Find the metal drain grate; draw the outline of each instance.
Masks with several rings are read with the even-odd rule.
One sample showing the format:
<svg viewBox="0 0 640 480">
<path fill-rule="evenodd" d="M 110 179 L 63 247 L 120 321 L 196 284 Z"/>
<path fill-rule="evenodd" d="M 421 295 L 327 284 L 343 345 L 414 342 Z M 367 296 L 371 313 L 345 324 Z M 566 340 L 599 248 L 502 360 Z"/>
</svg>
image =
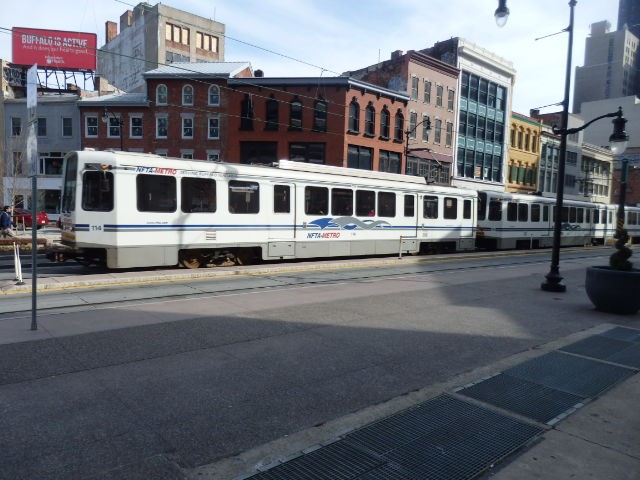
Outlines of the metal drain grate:
<svg viewBox="0 0 640 480">
<path fill-rule="evenodd" d="M 360 475 L 383 465 L 384 461 L 372 455 L 367 454 L 344 441 L 338 441 L 329 445 L 320 448 L 265 471 L 249 477 L 253 480 L 346 480 L 358 479 Z"/>
<path fill-rule="evenodd" d="M 500 374 L 468 387 L 461 389 L 458 393 L 525 416 L 541 422 L 549 422 L 555 418 L 577 407 L 583 399 L 579 396 L 564 392 L 519 378 L 504 374 Z"/>
<path fill-rule="evenodd" d="M 564 347 L 560 350 L 594 358 L 613 362 L 634 367 L 640 367 L 640 343 L 636 343 L 612 338 L 602 335 L 594 335 Z"/>
<path fill-rule="evenodd" d="M 355 431 L 341 440 L 250 477 L 255 480 L 411 480 L 427 478 L 431 480 L 463 480 L 472 479 L 498 461 L 523 446 L 544 431 L 540 427 L 523 422 L 445 394 Z"/>
<path fill-rule="evenodd" d="M 600 335 L 620 340 L 631 342 L 640 342 L 640 330 L 633 329 L 622 327 L 617 327 L 601 333 Z"/>
<path fill-rule="evenodd" d="M 558 352 L 551 352 L 506 370 L 505 374 L 568 393 L 584 397 L 594 397 L 626 378 L 634 374 L 633 370 L 592 360 Z"/>
<path fill-rule="evenodd" d="M 493 464 L 522 446 L 543 431 L 540 427 L 520 421 L 448 395 L 444 394 L 399 414 L 380 421 L 350 434 L 344 439 L 349 443 L 382 456 L 400 469 L 416 478 L 427 478 L 435 480 L 466 479 L 473 478 Z"/>
</svg>

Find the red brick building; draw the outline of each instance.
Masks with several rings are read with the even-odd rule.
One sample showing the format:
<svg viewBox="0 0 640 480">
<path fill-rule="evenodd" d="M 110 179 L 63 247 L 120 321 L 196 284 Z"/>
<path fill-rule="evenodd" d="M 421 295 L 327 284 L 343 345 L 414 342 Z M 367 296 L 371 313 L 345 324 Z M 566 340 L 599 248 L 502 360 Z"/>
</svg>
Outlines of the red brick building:
<svg viewBox="0 0 640 480">
<path fill-rule="evenodd" d="M 111 148 L 154 153 L 167 156 L 244 163 L 271 163 L 283 158 L 299 161 L 400 173 L 404 172 L 403 154 L 406 117 L 407 95 L 346 77 L 316 78 L 275 78 L 253 77 L 249 63 L 174 64 L 146 72 L 147 94 L 125 94 L 86 99 L 78 102 L 83 128 L 83 146 L 99 149 Z"/>
</svg>

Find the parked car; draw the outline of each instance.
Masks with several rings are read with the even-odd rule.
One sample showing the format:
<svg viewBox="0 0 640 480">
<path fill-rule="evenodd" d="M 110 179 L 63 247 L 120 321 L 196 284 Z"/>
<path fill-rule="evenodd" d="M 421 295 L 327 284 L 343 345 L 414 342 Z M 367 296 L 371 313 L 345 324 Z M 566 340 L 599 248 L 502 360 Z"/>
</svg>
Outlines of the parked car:
<svg viewBox="0 0 640 480">
<path fill-rule="evenodd" d="M 23 209 L 19 208 L 14 208 L 13 217 L 13 221 L 17 228 L 21 228 L 23 224 L 27 228 L 32 228 L 32 213 L 28 210 Z M 49 219 L 47 213 L 43 211 L 39 211 L 36 216 L 36 228 L 39 229 L 43 226 L 49 224 Z"/>
</svg>

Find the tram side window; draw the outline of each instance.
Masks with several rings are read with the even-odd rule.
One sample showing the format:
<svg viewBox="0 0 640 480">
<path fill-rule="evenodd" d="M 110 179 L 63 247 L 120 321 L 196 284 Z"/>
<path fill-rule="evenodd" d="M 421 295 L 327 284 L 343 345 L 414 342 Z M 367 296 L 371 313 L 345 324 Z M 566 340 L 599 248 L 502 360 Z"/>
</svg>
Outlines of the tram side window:
<svg viewBox="0 0 640 480">
<path fill-rule="evenodd" d="M 291 208 L 290 203 L 290 187 L 287 185 L 274 185 L 274 213 L 290 213 Z"/>
<path fill-rule="evenodd" d="M 529 205 L 525 203 L 519 203 L 518 206 L 518 221 L 523 222 L 528 222 Z"/>
<path fill-rule="evenodd" d="M 217 207 L 216 198 L 216 183 L 214 179 L 192 178 L 186 177 L 181 179 L 181 210 L 186 213 L 203 212 L 214 213 Z"/>
<path fill-rule="evenodd" d="M 423 201 L 423 217 L 430 219 L 438 219 L 438 197 L 434 196 L 424 196 Z"/>
<path fill-rule="evenodd" d="M 328 211 L 328 188 L 324 187 L 305 187 L 305 213 L 309 215 L 326 215 Z"/>
<path fill-rule="evenodd" d="M 516 202 L 508 202 L 507 207 L 507 221 L 517 221 L 518 205 Z"/>
<path fill-rule="evenodd" d="M 256 182 L 251 182 L 234 180 L 230 180 L 228 186 L 228 200 L 229 212 L 236 214 L 254 214 L 259 213 L 259 184 Z"/>
<path fill-rule="evenodd" d="M 479 192 L 478 194 L 477 215 L 477 219 L 480 220 L 485 220 L 486 216 L 486 214 L 487 194 L 484 192 Z"/>
<path fill-rule="evenodd" d="M 564 222 L 568 222 L 570 217 L 569 208 L 569 207 L 564 206 L 562 207 L 561 216 L 561 221 Z"/>
<path fill-rule="evenodd" d="M 375 216 L 375 192 L 366 190 L 356 190 L 356 216 Z"/>
<path fill-rule="evenodd" d="M 463 203 L 463 218 L 466 219 L 471 219 L 472 201 L 470 200 L 464 200 Z"/>
<path fill-rule="evenodd" d="M 491 200 L 489 204 L 489 212 L 488 219 L 491 221 L 502 221 L 502 203 L 498 200 Z"/>
<path fill-rule="evenodd" d="M 331 215 L 342 215 L 349 216 L 353 215 L 353 190 L 349 189 L 333 188 L 331 192 Z"/>
<path fill-rule="evenodd" d="M 176 188 L 176 181 L 175 177 L 141 174 L 136 177 L 137 193 L 137 210 L 143 212 L 175 212 L 177 207 Z"/>
<path fill-rule="evenodd" d="M 383 217 L 395 217 L 396 211 L 396 197 L 395 193 L 389 192 L 378 192 L 378 216 Z"/>
<path fill-rule="evenodd" d="M 531 221 L 534 222 L 539 222 L 540 220 L 540 205 L 538 204 L 532 204 L 531 207 Z"/>
<path fill-rule="evenodd" d="M 600 223 L 599 214 L 599 210 L 597 209 L 595 209 L 593 213 L 593 223 L 596 224 Z"/>
<path fill-rule="evenodd" d="M 549 207 L 548 205 L 544 205 L 543 208 L 543 222 L 548 222 L 549 218 Z"/>
<path fill-rule="evenodd" d="M 576 209 L 577 217 L 576 219 L 578 223 L 583 223 L 584 221 L 584 209 L 582 208 L 578 208 Z"/>
<path fill-rule="evenodd" d="M 446 219 L 457 219 L 457 198 L 449 197 L 445 197 L 444 200 L 443 217 Z"/>
<path fill-rule="evenodd" d="M 577 218 L 577 211 L 576 207 L 570 207 L 569 210 L 569 222 L 574 223 L 576 222 Z"/>
<path fill-rule="evenodd" d="M 614 212 L 610 211 L 608 213 L 608 223 L 611 224 L 613 223 L 613 213 Z"/>
<path fill-rule="evenodd" d="M 105 212 L 113 210 L 114 202 L 114 180 L 112 172 L 88 171 L 83 174 L 82 197 L 82 209 L 86 211 L 100 211 Z"/>
<path fill-rule="evenodd" d="M 413 217 L 415 214 L 415 196 L 413 195 L 404 195 L 404 216 L 407 217 Z"/>
</svg>

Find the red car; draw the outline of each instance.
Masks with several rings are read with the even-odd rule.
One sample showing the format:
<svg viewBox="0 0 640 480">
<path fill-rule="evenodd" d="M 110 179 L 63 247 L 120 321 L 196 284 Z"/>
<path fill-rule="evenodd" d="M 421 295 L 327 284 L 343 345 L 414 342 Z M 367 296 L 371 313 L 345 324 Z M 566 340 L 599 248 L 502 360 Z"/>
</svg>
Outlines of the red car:
<svg viewBox="0 0 640 480">
<path fill-rule="evenodd" d="M 32 213 L 28 210 L 23 209 L 19 208 L 14 208 L 14 210 L 12 218 L 17 228 L 21 228 L 23 224 L 27 228 L 31 228 L 32 224 Z M 43 211 L 37 212 L 36 221 L 36 228 L 39 229 L 43 226 L 49 224 L 49 219 L 47 213 Z"/>
</svg>

